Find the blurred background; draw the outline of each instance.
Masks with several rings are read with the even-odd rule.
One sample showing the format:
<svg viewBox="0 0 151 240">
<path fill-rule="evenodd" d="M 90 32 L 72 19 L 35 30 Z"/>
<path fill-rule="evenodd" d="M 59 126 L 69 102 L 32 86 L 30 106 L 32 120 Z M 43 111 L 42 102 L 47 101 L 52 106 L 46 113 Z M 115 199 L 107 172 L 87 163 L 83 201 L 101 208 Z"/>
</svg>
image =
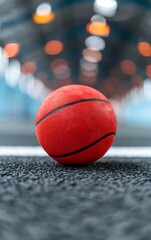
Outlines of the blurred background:
<svg viewBox="0 0 151 240">
<path fill-rule="evenodd" d="M 0 0 L 0 145 L 38 145 L 34 131 L 35 117 L 38 108 L 42 100 L 52 91 L 62 86 L 72 84 L 83 84 L 96 88 L 109 98 L 116 112 L 118 119 L 118 131 L 116 140 L 114 144 L 121 146 L 150 146 L 151 144 L 151 0 L 52 0 L 48 1 L 38 0 Z"/>
</svg>

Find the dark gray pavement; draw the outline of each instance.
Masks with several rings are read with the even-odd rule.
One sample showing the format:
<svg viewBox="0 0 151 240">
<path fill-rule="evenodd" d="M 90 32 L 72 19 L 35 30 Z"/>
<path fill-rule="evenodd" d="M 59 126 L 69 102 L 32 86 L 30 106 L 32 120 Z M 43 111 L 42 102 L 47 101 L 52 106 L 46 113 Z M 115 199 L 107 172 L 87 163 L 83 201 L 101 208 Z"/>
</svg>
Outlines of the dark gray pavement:
<svg viewBox="0 0 151 240">
<path fill-rule="evenodd" d="M 151 159 L 139 158 L 105 158 L 91 165 L 80 167 L 63 166 L 53 162 L 48 158 L 30 157 L 26 158 L 22 157 L 0 157 L 0 240 L 80 240 L 151 240 Z"/>
</svg>

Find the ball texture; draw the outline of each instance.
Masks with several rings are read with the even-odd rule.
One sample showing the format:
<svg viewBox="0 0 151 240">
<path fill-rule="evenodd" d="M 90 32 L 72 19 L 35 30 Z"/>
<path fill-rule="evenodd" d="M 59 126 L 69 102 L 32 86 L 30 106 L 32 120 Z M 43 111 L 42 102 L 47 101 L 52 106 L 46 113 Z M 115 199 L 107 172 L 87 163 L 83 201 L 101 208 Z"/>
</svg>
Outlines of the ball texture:
<svg viewBox="0 0 151 240">
<path fill-rule="evenodd" d="M 48 154 L 51 157 L 55 160 L 61 163 L 74 165 L 83 164 L 87 164 L 95 161 L 102 157 L 105 154 L 112 144 L 114 140 L 116 132 L 116 117 L 113 109 L 108 99 L 100 92 L 90 87 L 81 85 L 68 85 L 70 86 L 65 86 L 58 89 L 49 94 L 44 100 L 39 108 L 36 118 L 36 127 L 35 129 L 37 138 L 40 144 Z"/>
</svg>

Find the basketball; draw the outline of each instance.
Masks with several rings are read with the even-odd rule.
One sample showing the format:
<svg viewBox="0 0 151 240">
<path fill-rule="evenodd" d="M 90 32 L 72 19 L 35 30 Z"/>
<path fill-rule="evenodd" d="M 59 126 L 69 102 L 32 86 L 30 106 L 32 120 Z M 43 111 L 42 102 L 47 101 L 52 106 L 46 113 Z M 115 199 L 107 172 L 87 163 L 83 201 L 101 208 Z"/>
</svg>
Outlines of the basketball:
<svg viewBox="0 0 151 240">
<path fill-rule="evenodd" d="M 51 158 L 63 164 L 78 165 L 91 163 L 97 160 L 103 156 L 111 146 L 115 138 L 116 130 L 116 115 L 108 99 L 100 92 L 90 87 L 81 85 L 68 85 L 70 86 L 65 86 L 58 89 L 49 94 L 43 101 L 38 110 L 36 118 L 36 125 L 35 129 L 37 138 L 39 143 Z"/>
</svg>

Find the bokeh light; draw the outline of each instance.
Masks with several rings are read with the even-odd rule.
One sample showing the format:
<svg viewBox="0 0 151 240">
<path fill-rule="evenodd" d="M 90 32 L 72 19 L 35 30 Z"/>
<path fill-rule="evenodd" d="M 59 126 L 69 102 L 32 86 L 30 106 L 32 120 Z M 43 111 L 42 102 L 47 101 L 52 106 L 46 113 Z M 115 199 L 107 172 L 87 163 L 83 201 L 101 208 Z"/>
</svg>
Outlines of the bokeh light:
<svg viewBox="0 0 151 240">
<path fill-rule="evenodd" d="M 96 63 L 100 61 L 101 61 L 102 57 L 102 54 L 98 51 L 93 50 L 88 48 L 87 48 L 83 50 L 83 58 L 87 61 L 92 63 Z"/>
<path fill-rule="evenodd" d="M 14 57 L 18 54 L 20 49 L 20 45 L 17 43 L 9 43 L 4 46 L 4 51 L 5 55 L 9 58 L 13 58 Z"/>
<path fill-rule="evenodd" d="M 68 67 L 66 66 L 68 66 L 68 62 L 64 59 L 62 58 L 58 58 L 54 60 L 53 60 L 50 65 L 50 67 L 51 71 L 55 71 L 56 68 L 61 65 L 64 66 Z"/>
<path fill-rule="evenodd" d="M 26 93 L 26 88 L 27 83 L 26 79 L 27 81 L 27 76 L 23 74 L 21 74 L 19 84 L 19 89 L 22 93 Z"/>
<path fill-rule="evenodd" d="M 61 80 L 66 79 L 70 77 L 70 72 L 71 72 L 69 67 L 68 64 L 68 63 L 65 59 L 61 58 L 56 58 L 58 59 L 53 60 L 50 65 L 50 68 L 54 75 L 56 79 Z"/>
<path fill-rule="evenodd" d="M 61 80 L 68 79 L 70 76 L 70 69 L 68 68 L 69 69 L 64 69 L 62 66 L 57 68 L 57 72 L 54 73 L 56 79 Z"/>
<path fill-rule="evenodd" d="M 80 58 L 80 66 L 82 70 L 89 71 L 96 71 L 98 68 L 98 64 L 96 63 L 87 62 L 86 60 L 82 58 L 81 60 Z"/>
<path fill-rule="evenodd" d="M 38 79 L 35 79 L 34 84 L 34 91 L 32 93 L 32 97 L 35 99 L 41 99 L 44 93 L 45 87 L 43 83 Z"/>
<path fill-rule="evenodd" d="M 9 62 L 8 57 L 7 59 L 6 55 L 1 47 L 0 48 L 0 74 L 2 77 L 4 73 L 8 66 Z"/>
<path fill-rule="evenodd" d="M 116 0 L 95 0 L 94 5 L 94 10 L 95 12 L 107 17 L 113 17 L 115 15 L 117 8 L 118 5 Z"/>
<path fill-rule="evenodd" d="M 11 87 L 15 87 L 18 83 L 20 79 L 21 72 L 20 71 L 20 64 L 18 60 L 12 60 L 11 62 L 10 60 L 9 68 L 8 66 L 5 72 L 5 80 L 8 86 L 9 85 Z"/>
<path fill-rule="evenodd" d="M 88 23 L 86 27 L 87 32 L 94 35 L 101 36 L 108 36 L 110 32 L 110 28 L 108 24 L 103 23 L 99 22 L 90 22 L 92 23 Z"/>
<path fill-rule="evenodd" d="M 69 70 L 68 66 L 64 65 L 59 65 L 54 69 L 53 73 L 56 75 L 62 75 Z"/>
<path fill-rule="evenodd" d="M 45 52 L 49 55 L 56 55 L 62 52 L 64 47 L 63 48 L 63 43 L 61 41 L 57 40 L 54 40 L 47 42 L 44 48 Z"/>
<path fill-rule="evenodd" d="M 52 10 L 52 8 L 50 4 L 48 3 L 42 3 L 37 7 L 36 12 L 39 16 L 43 16 L 49 14 Z"/>
<path fill-rule="evenodd" d="M 94 36 L 90 36 L 86 38 L 85 43 L 86 47 L 90 49 L 100 51 L 100 50 L 104 50 L 105 46 L 105 42 L 104 39 L 100 38 L 102 37 Z"/>
<path fill-rule="evenodd" d="M 121 70 L 122 70 L 124 74 L 131 76 L 136 73 L 136 66 L 134 62 L 130 60 L 123 60 L 121 63 Z"/>
<path fill-rule="evenodd" d="M 51 22 L 55 19 L 55 14 L 56 13 L 52 12 L 48 14 L 43 16 L 39 15 L 36 13 L 33 14 L 33 21 L 37 24 L 47 24 Z"/>
<path fill-rule="evenodd" d="M 26 82 L 26 93 L 31 97 L 33 97 L 34 93 L 35 84 L 35 80 L 34 76 L 31 75 L 27 77 Z"/>
<path fill-rule="evenodd" d="M 106 19 L 102 16 L 97 14 L 91 17 L 91 22 L 100 22 L 106 24 Z"/>
<path fill-rule="evenodd" d="M 146 71 L 147 77 L 151 79 L 151 64 L 149 64 L 148 66 L 147 64 Z"/>
<path fill-rule="evenodd" d="M 26 61 L 28 62 L 24 62 L 22 65 L 21 70 L 23 73 L 28 75 L 29 74 L 34 74 L 36 71 L 36 63 L 33 61 Z"/>
<path fill-rule="evenodd" d="M 48 3 L 42 3 L 37 7 L 36 11 L 33 15 L 33 21 L 37 24 L 45 24 L 49 23 L 53 21 L 55 17 L 55 13 L 53 12 L 52 11 L 51 5 Z"/>
<path fill-rule="evenodd" d="M 138 50 L 141 55 L 147 57 L 151 56 L 151 47 L 149 43 L 147 42 L 139 42 L 138 45 Z"/>
<path fill-rule="evenodd" d="M 85 70 L 83 70 L 81 71 L 82 75 L 83 75 L 87 77 L 95 77 L 97 75 L 98 71 L 97 70 L 91 71 Z"/>
</svg>

